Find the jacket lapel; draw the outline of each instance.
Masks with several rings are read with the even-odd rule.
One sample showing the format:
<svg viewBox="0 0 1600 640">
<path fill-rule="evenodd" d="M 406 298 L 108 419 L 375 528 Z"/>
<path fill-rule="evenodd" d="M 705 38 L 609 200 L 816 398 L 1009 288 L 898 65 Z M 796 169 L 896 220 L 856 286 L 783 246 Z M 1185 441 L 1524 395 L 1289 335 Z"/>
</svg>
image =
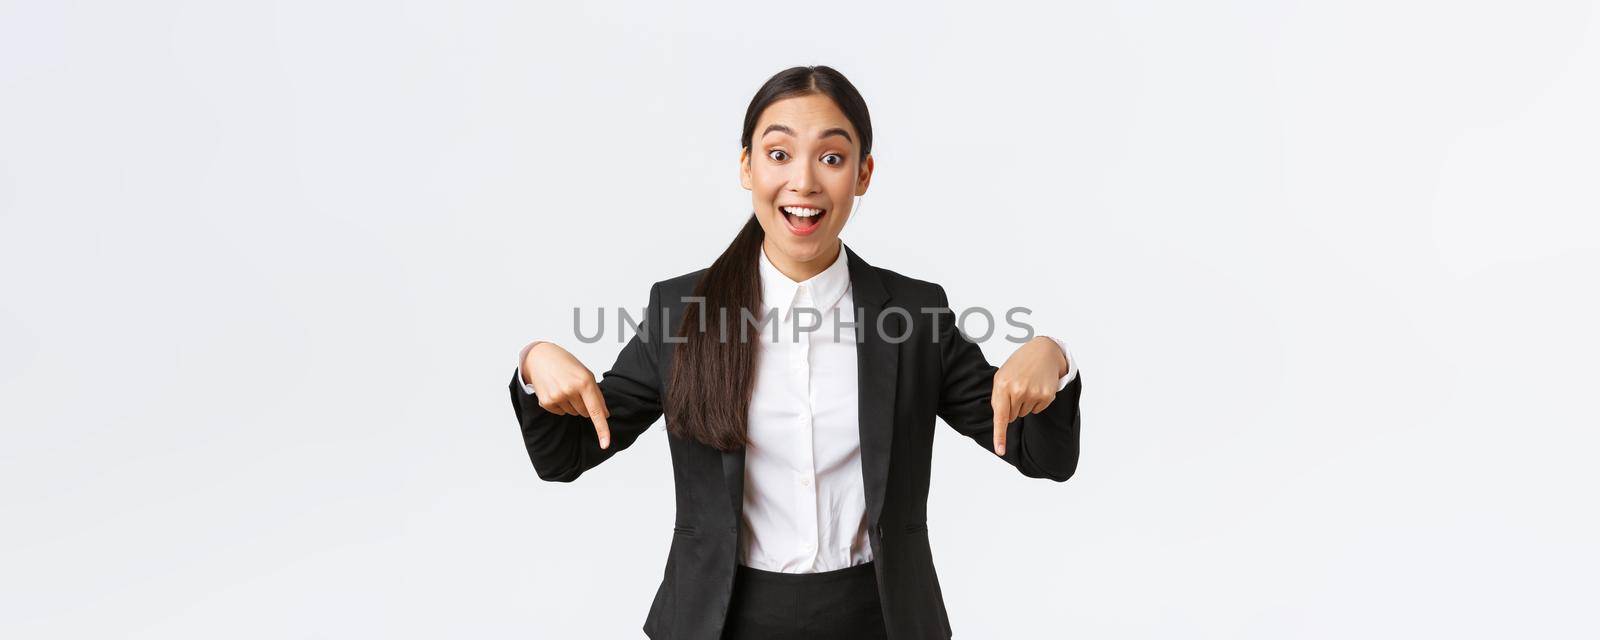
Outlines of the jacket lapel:
<svg viewBox="0 0 1600 640">
<path fill-rule="evenodd" d="M 857 311 L 857 333 L 859 430 L 867 521 L 870 526 L 876 526 L 883 507 L 891 449 L 899 346 L 886 340 L 885 336 L 903 336 L 905 316 L 900 313 L 889 314 L 882 322 L 883 333 L 879 333 L 879 317 L 883 313 L 890 296 L 877 269 L 866 263 L 847 246 L 840 243 L 847 256 L 852 295 Z M 742 528 L 742 506 L 744 482 L 745 448 L 721 452 L 722 467 L 735 525 Z"/>
<path fill-rule="evenodd" d="M 857 330 L 859 429 L 867 524 L 876 527 L 883 508 L 892 444 L 899 344 L 889 342 L 885 336 L 903 337 L 905 317 L 900 313 L 891 313 L 879 323 L 890 296 L 877 269 L 866 263 L 846 246 L 854 301 L 859 313 Z"/>
</svg>

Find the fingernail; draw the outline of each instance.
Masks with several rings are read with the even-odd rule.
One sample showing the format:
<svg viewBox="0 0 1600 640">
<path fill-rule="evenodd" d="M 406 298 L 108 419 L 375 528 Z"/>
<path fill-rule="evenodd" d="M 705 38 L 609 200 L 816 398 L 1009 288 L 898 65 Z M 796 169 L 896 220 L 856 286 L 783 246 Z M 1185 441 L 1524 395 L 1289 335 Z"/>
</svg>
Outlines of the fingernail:
<svg viewBox="0 0 1600 640">
<path fill-rule="evenodd" d="M 1004 445 L 1001 445 L 996 448 L 997 455 L 1004 455 L 1005 449 Z"/>
<path fill-rule="evenodd" d="M 609 437 L 604 437 L 600 439 L 600 444 L 603 449 L 608 448 L 609 442 Z"/>
</svg>

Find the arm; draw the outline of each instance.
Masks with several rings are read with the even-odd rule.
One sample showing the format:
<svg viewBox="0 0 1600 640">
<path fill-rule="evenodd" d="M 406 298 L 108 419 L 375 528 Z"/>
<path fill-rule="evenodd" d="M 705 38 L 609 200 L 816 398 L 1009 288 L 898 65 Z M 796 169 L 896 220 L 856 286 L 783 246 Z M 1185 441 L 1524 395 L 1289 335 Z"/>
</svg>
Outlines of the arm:
<svg viewBox="0 0 1600 640">
<path fill-rule="evenodd" d="M 661 382 L 657 374 L 656 325 L 660 319 L 657 287 L 652 286 L 644 320 L 640 323 L 638 332 L 622 349 L 615 362 L 598 383 L 609 417 L 610 442 L 608 448 L 601 449 L 594 423 L 587 417 L 579 415 L 558 415 L 545 410 L 537 396 L 523 380 L 520 363 L 510 382 L 511 399 L 530 459 L 539 477 L 545 481 L 569 482 L 629 446 L 663 414 L 660 394 Z M 522 350 L 524 357 L 532 344 Z"/>
<path fill-rule="evenodd" d="M 942 379 L 937 415 L 959 433 L 967 436 L 992 453 L 995 414 L 991 402 L 994 377 L 998 368 L 989 363 L 979 348 L 959 331 L 945 291 L 940 286 L 938 290 L 940 311 L 934 318 L 941 352 Z M 1002 458 L 1025 476 L 1064 482 L 1075 473 L 1079 452 L 1081 376 L 1062 342 L 1057 341 L 1068 361 L 1068 371 L 1062 378 L 1064 385 L 1050 404 L 1038 413 L 1023 416 L 1006 425 L 1006 444 Z"/>
</svg>

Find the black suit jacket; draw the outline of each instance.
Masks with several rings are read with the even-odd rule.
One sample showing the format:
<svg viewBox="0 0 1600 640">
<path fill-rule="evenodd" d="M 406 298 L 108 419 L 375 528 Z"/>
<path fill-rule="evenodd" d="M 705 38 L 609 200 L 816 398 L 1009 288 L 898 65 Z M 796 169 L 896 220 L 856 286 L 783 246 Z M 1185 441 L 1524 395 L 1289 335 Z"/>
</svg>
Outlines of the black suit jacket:
<svg viewBox="0 0 1600 640">
<path fill-rule="evenodd" d="M 991 392 L 995 370 L 976 345 L 959 333 L 943 287 L 869 265 L 844 245 L 858 320 L 860 443 L 869 535 L 889 638 L 896 640 L 950 638 L 951 632 L 929 546 L 926 509 L 936 416 L 992 454 Z M 735 572 L 744 482 L 744 451 L 722 452 L 697 442 L 668 436 L 676 490 L 676 520 L 663 577 L 642 629 L 655 640 L 718 640 L 726 617 Z M 599 383 L 610 415 L 611 447 L 602 450 L 589 418 L 547 413 L 513 371 L 511 398 L 530 459 L 540 479 L 566 483 L 625 449 L 663 415 L 662 400 L 676 345 L 661 339 L 657 326 L 677 327 L 703 269 L 656 283 L 650 291 L 646 317 Z M 1079 454 L 1081 371 L 1045 410 L 1010 423 L 1004 460 L 1027 477 L 1066 481 L 1075 471 Z"/>
</svg>

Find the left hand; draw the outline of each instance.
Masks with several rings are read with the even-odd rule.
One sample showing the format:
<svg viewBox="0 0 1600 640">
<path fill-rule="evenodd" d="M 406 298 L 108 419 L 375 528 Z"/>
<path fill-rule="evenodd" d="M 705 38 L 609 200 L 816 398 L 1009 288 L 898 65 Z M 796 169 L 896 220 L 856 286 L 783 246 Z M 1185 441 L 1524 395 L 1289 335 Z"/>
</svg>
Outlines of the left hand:
<svg viewBox="0 0 1600 640">
<path fill-rule="evenodd" d="M 1058 344 L 1047 336 L 1036 336 L 1017 350 L 995 373 L 991 398 L 994 418 L 993 427 L 994 452 L 1004 456 L 1007 425 L 1020 417 L 1041 411 L 1050 405 L 1057 393 L 1060 379 L 1069 370 L 1066 358 Z"/>
</svg>

